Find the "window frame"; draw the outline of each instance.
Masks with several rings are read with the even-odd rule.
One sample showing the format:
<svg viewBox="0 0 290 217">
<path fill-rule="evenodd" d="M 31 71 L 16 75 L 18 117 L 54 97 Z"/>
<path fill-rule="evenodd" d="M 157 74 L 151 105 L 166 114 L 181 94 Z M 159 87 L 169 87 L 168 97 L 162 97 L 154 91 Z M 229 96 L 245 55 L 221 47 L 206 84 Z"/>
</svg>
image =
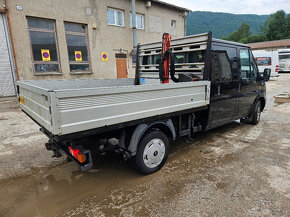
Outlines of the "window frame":
<svg viewBox="0 0 290 217">
<path fill-rule="evenodd" d="M 227 55 L 228 56 L 231 67 L 232 73 L 232 79 L 233 81 L 237 81 L 240 79 L 239 64 L 238 57 L 239 49 L 237 46 L 229 45 L 230 44 L 218 43 L 216 42 L 212 44 L 213 48 L 213 51 L 226 51 Z"/>
<path fill-rule="evenodd" d="M 69 69 L 69 73 L 72 74 L 90 74 L 92 73 L 91 62 L 89 44 L 88 26 L 88 24 L 71 22 L 67 21 L 64 21 L 64 28 L 66 43 L 68 59 Z M 77 36 L 86 37 L 86 43 L 88 59 L 87 61 L 83 61 L 79 62 L 75 61 L 71 61 L 69 58 L 69 53 L 67 39 L 67 34 L 70 35 Z M 84 33 L 78 32 L 74 32 L 65 30 L 65 26 L 66 22 L 68 24 L 86 25 L 86 32 Z M 71 65 L 86 65 L 88 64 L 89 66 L 89 70 L 87 71 L 71 71 L 70 66 Z"/>
<path fill-rule="evenodd" d="M 109 7 L 107 9 L 107 22 L 109 26 L 125 27 L 125 11 L 120 9 L 117 9 Z M 108 10 L 112 10 L 114 13 L 114 21 L 115 23 L 113 24 L 109 23 L 108 16 Z M 122 13 L 123 23 L 123 25 L 118 25 L 117 22 L 117 18 L 116 13 L 117 11 Z"/>
<path fill-rule="evenodd" d="M 63 74 L 61 68 L 60 56 L 59 51 L 58 38 L 56 24 L 56 20 L 54 19 L 52 19 L 40 17 L 26 16 L 27 28 L 29 38 L 30 46 L 31 57 L 34 74 L 35 75 L 39 76 L 44 75 L 61 75 Z M 39 32 L 50 33 L 54 33 L 56 49 L 57 57 L 57 61 L 35 61 L 34 58 L 32 44 L 30 33 L 30 31 Z M 50 30 L 42 28 L 38 28 L 30 27 L 28 23 L 28 19 L 34 19 L 47 21 L 51 21 L 53 22 L 54 30 Z M 35 65 L 37 64 L 45 64 L 58 65 L 58 71 L 44 72 L 37 72 L 35 69 Z"/>
<path fill-rule="evenodd" d="M 136 13 L 136 25 L 136 29 L 141 30 L 145 30 L 145 15 L 140 13 Z M 142 21 L 144 22 L 142 22 L 143 28 L 138 28 L 138 19 L 137 17 L 140 16 L 142 17 Z M 133 16 L 131 11 L 130 13 L 130 28 L 133 28 L 133 24 L 132 20 L 133 22 Z"/>
<path fill-rule="evenodd" d="M 257 82 L 259 72 L 257 64 L 253 54 L 251 50 L 249 48 L 250 64 L 250 70 L 251 72 L 250 77 L 251 75 L 250 80 L 251 80 L 255 82 L 256 80 Z M 256 73 L 253 72 L 256 71 Z"/>
<path fill-rule="evenodd" d="M 211 81 L 214 83 L 228 83 L 234 81 L 233 68 L 227 51 L 225 50 L 213 50 L 212 53 L 211 61 L 212 67 L 216 67 L 215 68 L 211 68 L 212 74 L 212 75 Z M 226 79 L 226 78 L 227 77 L 222 77 L 223 74 L 224 76 L 224 65 L 221 60 L 223 54 L 225 58 L 226 58 L 230 72 L 229 75 L 230 75 L 230 79 Z M 218 71 L 216 74 L 216 70 Z M 213 77 L 214 74 L 215 77 Z M 215 71 L 214 73 L 212 72 Z"/>
<path fill-rule="evenodd" d="M 171 20 L 170 24 L 171 28 L 177 28 L 177 21 L 175 20 Z M 174 25 L 173 26 L 173 24 L 174 24 Z"/>
</svg>

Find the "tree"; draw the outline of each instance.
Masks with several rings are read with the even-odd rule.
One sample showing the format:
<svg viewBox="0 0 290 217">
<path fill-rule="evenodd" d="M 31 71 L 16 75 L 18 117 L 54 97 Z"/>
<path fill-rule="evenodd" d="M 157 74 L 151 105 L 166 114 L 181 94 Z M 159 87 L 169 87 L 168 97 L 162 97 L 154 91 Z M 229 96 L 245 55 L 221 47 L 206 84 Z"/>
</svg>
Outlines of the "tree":
<svg viewBox="0 0 290 217">
<path fill-rule="evenodd" d="M 270 15 L 270 17 L 269 17 L 261 28 L 262 33 L 264 33 L 267 39 L 267 40 L 271 41 L 274 40 L 285 39 L 290 37 L 289 33 L 290 29 L 289 24 L 289 15 L 287 16 L 285 12 L 286 11 L 280 10 L 275 13 Z"/>
<path fill-rule="evenodd" d="M 281 10 L 280 10 L 275 13 L 270 15 L 269 17 L 264 24 L 260 27 L 261 31 L 262 32 L 258 35 L 251 35 L 250 31 L 250 27 L 248 24 L 244 23 L 239 27 L 238 31 L 235 31 L 222 39 L 233 41 L 244 43 L 250 43 L 275 40 L 286 39 L 290 38 L 290 14 L 286 15 L 285 11 Z"/>
<path fill-rule="evenodd" d="M 251 43 L 262 42 L 267 40 L 266 36 L 264 34 L 261 34 L 257 35 L 251 35 L 251 36 L 246 39 L 248 40 L 241 42 L 244 43 Z"/>
<path fill-rule="evenodd" d="M 290 38 L 290 14 L 288 14 L 287 19 L 287 23 L 286 26 L 287 24 L 286 31 L 286 38 Z"/>
<path fill-rule="evenodd" d="M 249 38 L 251 36 L 250 27 L 247 23 L 241 23 L 243 24 L 239 27 L 238 31 L 235 31 L 230 34 L 228 35 L 230 36 L 223 37 L 223 39 L 233 41 L 239 42 L 243 42 L 247 40 L 247 38 Z"/>
</svg>

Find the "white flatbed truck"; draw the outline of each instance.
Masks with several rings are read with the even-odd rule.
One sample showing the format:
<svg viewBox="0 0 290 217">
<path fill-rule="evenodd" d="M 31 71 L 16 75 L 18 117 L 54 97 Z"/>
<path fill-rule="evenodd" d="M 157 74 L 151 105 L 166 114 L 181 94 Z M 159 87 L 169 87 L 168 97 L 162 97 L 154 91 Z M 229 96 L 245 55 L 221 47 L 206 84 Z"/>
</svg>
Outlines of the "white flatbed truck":
<svg viewBox="0 0 290 217">
<path fill-rule="evenodd" d="M 238 118 L 232 115 L 234 110 L 238 111 L 239 102 L 238 95 L 232 96 L 230 101 L 221 77 L 217 85 L 212 84 L 211 67 L 216 60 L 217 74 L 223 68 L 220 63 L 226 52 L 213 51 L 214 46 L 229 43 L 221 40 L 212 39 L 211 32 L 202 34 L 171 40 L 171 51 L 176 60 L 171 59 L 171 63 L 174 67 L 178 79 L 172 77 L 168 84 L 160 84 L 160 52 L 162 48 L 160 42 L 147 44 L 138 46 L 137 53 L 136 75 L 135 79 L 123 79 L 57 80 L 17 81 L 20 108 L 41 127 L 41 131 L 50 139 L 45 148 L 53 151 L 56 157 L 66 155 L 80 165 L 81 170 L 85 171 L 93 167 L 91 151 L 102 146 L 103 152 L 110 144 L 100 145 L 99 140 L 113 138 L 118 140 L 118 148 L 122 150 L 125 156 L 130 158 L 139 171 L 144 174 L 150 174 L 160 169 L 166 161 L 169 148 L 169 139 L 175 140 L 178 136 L 190 139 L 193 133 L 222 125 Z M 247 96 L 247 102 L 252 101 L 240 109 L 239 118 L 248 119 L 255 123 L 259 121 L 260 113 L 265 105 L 264 88 L 259 88 L 259 91 L 254 90 L 251 98 Z M 232 46 L 250 50 L 246 45 L 232 43 Z M 224 110 L 217 111 L 221 102 L 224 106 Z M 262 82 L 260 75 L 256 82 Z M 193 77 L 200 78 L 194 81 Z"/>
</svg>

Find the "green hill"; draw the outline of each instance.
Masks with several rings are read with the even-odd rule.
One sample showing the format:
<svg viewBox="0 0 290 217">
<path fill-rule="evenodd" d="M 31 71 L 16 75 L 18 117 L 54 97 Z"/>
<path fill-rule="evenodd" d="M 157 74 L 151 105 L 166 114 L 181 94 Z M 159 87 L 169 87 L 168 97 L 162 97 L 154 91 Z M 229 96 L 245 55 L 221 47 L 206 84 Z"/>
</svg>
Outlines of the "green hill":
<svg viewBox="0 0 290 217">
<path fill-rule="evenodd" d="M 187 18 L 187 35 L 202 33 L 210 31 L 214 32 L 213 33 L 213 37 L 217 38 L 221 38 L 228 35 L 239 28 L 242 23 L 244 22 L 250 25 L 251 29 L 250 28 L 252 35 L 258 34 L 260 29 L 260 25 L 263 25 L 269 15 L 255 15 L 251 14 L 247 15 L 241 14 L 243 15 L 226 13 L 212 12 L 207 12 L 197 11 L 195 12 L 190 12 Z"/>
</svg>

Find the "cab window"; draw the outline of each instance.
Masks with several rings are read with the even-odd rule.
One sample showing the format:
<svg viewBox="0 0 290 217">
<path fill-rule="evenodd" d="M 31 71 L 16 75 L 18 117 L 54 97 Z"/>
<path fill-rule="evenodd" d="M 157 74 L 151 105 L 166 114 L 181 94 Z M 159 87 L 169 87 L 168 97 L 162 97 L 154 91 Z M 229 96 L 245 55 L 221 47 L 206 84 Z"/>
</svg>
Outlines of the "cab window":
<svg viewBox="0 0 290 217">
<path fill-rule="evenodd" d="M 238 73 L 237 54 L 237 48 L 233 46 L 226 45 L 217 43 L 214 43 L 213 46 L 213 50 L 216 51 L 222 51 L 227 53 L 225 57 L 225 54 L 221 54 L 220 59 L 221 61 L 226 62 L 225 58 L 227 56 L 230 66 L 232 75 L 226 74 L 226 76 L 222 76 L 228 80 L 230 76 L 232 80 L 238 80 L 239 78 Z M 228 69 L 227 68 L 224 72 L 228 73 Z M 225 67 L 228 68 L 228 65 Z"/>
<path fill-rule="evenodd" d="M 212 81 L 215 82 L 228 82 L 232 81 L 232 68 L 230 62 L 230 60 L 226 51 L 214 51 L 211 59 L 212 63 L 211 62 L 212 69 L 211 67 L 212 73 Z"/>
<path fill-rule="evenodd" d="M 250 52 L 250 60 L 251 76 L 251 80 L 256 81 L 257 81 L 258 71 L 257 65 L 256 64 L 255 59 L 251 51 Z"/>
<path fill-rule="evenodd" d="M 249 50 L 247 49 L 240 49 L 240 63 L 241 75 L 241 79 L 245 80 L 249 80 L 251 76 L 250 69 L 250 61 Z"/>
</svg>

